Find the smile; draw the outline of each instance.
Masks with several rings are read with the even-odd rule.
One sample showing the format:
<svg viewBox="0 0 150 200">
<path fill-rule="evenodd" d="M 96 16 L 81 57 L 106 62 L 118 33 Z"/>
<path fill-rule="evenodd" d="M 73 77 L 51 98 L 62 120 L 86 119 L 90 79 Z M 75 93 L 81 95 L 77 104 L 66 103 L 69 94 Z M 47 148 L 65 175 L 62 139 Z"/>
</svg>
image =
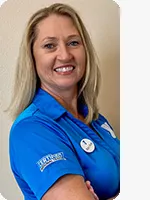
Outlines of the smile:
<svg viewBox="0 0 150 200">
<path fill-rule="evenodd" d="M 69 67 L 61 67 L 54 69 L 54 71 L 59 72 L 68 72 L 73 71 L 75 67 L 71 66 L 67 66 Z"/>
</svg>

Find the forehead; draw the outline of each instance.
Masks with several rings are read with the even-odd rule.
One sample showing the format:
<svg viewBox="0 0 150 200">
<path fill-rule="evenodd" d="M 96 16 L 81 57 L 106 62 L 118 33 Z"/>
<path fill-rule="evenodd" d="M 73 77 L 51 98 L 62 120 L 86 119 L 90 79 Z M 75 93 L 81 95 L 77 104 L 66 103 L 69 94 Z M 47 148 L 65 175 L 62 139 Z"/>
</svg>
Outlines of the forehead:
<svg viewBox="0 0 150 200">
<path fill-rule="evenodd" d="M 79 35 L 79 33 L 72 20 L 70 17 L 61 15 L 60 15 L 53 14 L 48 17 L 44 19 L 39 23 L 37 27 L 38 33 L 38 37 L 41 39 L 48 36 L 53 37 L 66 36 L 66 37 L 70 35 Z"/>
</svg>

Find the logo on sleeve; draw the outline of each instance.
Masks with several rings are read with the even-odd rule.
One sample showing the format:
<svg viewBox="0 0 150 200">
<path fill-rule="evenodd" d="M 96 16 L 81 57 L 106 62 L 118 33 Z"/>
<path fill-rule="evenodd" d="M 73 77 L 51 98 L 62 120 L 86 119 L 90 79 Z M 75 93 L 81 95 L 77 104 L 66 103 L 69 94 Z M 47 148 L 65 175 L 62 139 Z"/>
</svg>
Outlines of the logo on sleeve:
<svg viewBox="0 0 150 200">
<path fill-rule="evenodd" d="M 109 131 L 109 132 L 113 138 L 117 138 L 116 137 L 113 131 L 109 125 L 105 122 L 105 123 L 101 125 L 101 127 L 108 131 Z"/>
<path fill-rule="evenodd" d="M 63 152 L 58 152 L 60 153 L 53 154 L 49 154 L 41 158 L 37 163 L 38 167 L 39 167 L 41 172 L 43 172 L 44 169 L 49 165 L 57 161 L 62 160 L 66 160 L 64 156 Z"/>
</svg>

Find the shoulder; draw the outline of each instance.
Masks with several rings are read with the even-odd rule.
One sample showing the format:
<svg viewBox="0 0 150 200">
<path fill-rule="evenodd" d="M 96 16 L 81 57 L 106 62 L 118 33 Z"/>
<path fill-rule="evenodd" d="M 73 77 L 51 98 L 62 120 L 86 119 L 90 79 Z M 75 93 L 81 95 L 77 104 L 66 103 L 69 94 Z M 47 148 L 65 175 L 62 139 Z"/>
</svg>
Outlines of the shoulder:
<svg viewBox="0 0 150 200">
<path fill-rule="evenodd" d="M 37 108 L 34 104 L 32 104 L 28 107 L 16 118 L 11 127 L 11 131 L 19 124 L 24 121 L 28 121 L 28 119 L 29 119 L 33 118 L 31 117 L 35 115 L 33 114 L 36 113 L 38 109 Z"/>
<path fill-rule="evenodd" d="M 36 146 L 38 144 L 42 144 L 44 145 L 48 143 L 52 143 L 54 142 L 59 144 L 60 143 L 64 143 L 70 146 L 70 143 L 66 132 L 56 120 L 50 117 L 43 113 L 33 104 L 32 104 L 23 112 L 22 112 L 14 122 L 10 130 L 9 141 L 10 148 L 15 148 L 15 149 L 19 146 L 21 149 L 20 145 L 29 145 L 29 143 L 32 147 L 32 144 Z"/>
</svg>

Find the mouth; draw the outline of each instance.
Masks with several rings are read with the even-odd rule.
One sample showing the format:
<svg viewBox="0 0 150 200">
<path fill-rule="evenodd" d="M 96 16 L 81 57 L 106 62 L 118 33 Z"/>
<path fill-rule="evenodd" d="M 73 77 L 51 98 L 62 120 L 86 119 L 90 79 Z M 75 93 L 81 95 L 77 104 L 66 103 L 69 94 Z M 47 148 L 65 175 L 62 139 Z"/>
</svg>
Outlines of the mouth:
<svg viewBox="0 0 150 200">
<path fill-rule="evenodd" d="M 75 68 L 75 67 L 71 65 L 66 65 L 68 66 L 61 66 L 54 69 L 55 72 L 63 73 L 68 72 L 72 72 Z"/>
</svg>

